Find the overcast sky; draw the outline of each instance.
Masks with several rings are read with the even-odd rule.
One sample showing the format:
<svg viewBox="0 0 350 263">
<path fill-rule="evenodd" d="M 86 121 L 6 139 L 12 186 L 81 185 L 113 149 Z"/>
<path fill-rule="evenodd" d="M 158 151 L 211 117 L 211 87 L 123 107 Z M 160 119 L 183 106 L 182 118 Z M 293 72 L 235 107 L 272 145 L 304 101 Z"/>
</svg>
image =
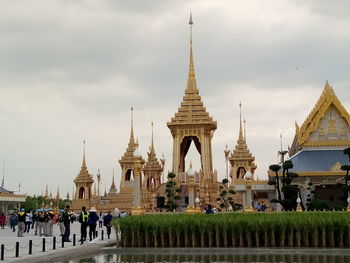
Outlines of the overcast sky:
<svg viewBox="0 0 350 263">
<path fill-rule="evenodd" d="M 221 178 L 225 176 L 224 148 L 227 143 L 231 150 L 237 142 L 239 123 L 239 100 L 243 103 L 242 112 L 247 121 L 247 140 L 249 148 L 256 158 L 257 169 L 256 174 L 261 178 L 265 177 L 269 164 L 276 162 L 279 145 L 279 134 L 283 133 L 283 143 L 286 147 L 291 144 L 295 129 L 295 120 L 301 125 L 320 96 L 327 78 L 346 109 L 350 109 L 350 48 L 350 1 L 311 1 L 211 0 L 189 1 L 114 1 L 91 0 L 87 1 L 5 0 L 0 2 L 0 158 L 5 159 L 5 188 L 16 190 L 21 182 L 21 193 L 41 194 L 47 183 L 55 194 L 58 185 L 64 194 L 73 190 L 73 180 L 81 168 L 83 140 L 86 139 L 86 156 L 88 169 L 94 175 L 100 167 L 103 185 L 110 185 L 114 167 L 119 189 L 120 171 L 118 160 L 126 150 L 130 129 L 130 106 L 135 108 L 135 134 L 139 140 L 141 153 L 146 157 L 151 138 L 151 121 L 154 125 L 155 146 L 158 156 L 164 153 L 166 160 L 166 171 L 171 169 L 172 137 L 166 125 L 179 106 L 186 86 L 189 55 L 189 11 L 193 13 L 193 39 L 197 84 L 205 106 L 218 124 L 212 143 L 214 166 Z M 189 156 L 198 170 L 199 158 L 191 147 Z"/>
</svg>

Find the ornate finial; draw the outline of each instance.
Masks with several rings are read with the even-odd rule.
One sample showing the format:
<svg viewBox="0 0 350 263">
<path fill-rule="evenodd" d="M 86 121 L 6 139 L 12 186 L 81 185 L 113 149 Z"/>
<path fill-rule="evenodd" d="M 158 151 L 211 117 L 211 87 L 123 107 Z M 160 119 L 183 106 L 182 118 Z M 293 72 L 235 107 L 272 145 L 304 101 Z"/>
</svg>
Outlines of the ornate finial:
<svg viewBox="0 0 350 263">
<path fill-rule="evenodd" d="M 150 150 L 150 154 L 153 155 L 155 154 L 154 145 L 154 134 L 153 130 L 154 124 L 155 123 L 151 122 L 152 131 L 151 144 Z"/>
<path fill-rule="evenodd" d="M 246 141 L 246 121 L 244 118 L 243 122 L 244 126 L 244 141 Z"/>
<path fill-rule="evenodd" d="M 57 191 L 56 198 L 58 201 L 60 198 L 59 187 L 57 187 Z"/>
<path fill-rule="evenodd" d="M 282 142 L 283 141 L 282 138 L 282 133 L 280 133 L 280 141 L 281 153 L 283 151 L 283 147 Z"/>
<path fill-rule="evenodd" d="M 1 187 L 4 187 L 4 183 L 5 173 L 5 159 L 3 159 L 3 176 L 2 180 Z"/>
<path fill-rule="evenodd" d="M 245 139 L 243 137 L 242 124 L 241 112 L 242 104 L 243 103 L 239 102 L 240 114 L 240 124 L 239 135 L 239 139 L 237 140 L 242 141 Z"/>
<path fill-rule="evenodd" d="M 85 154 L 85 148 L 86 142 L 84 138 L 83 143 L 83 160 L 81 169 L 83 170 L 87 169 L 86 165 Z"/>
<path fill-rule="evenodd" d="M 49 195 L 48 188 L 48 184 L 46 184 L 45 193 L 45 197 L 48 197 Z"/>
<path fill-rule="evenodd" d="M 133 113 L 134 109 L 132 105 L 131 107 L 131 126 L 130 137 L 129 144 L 133 145 L 134 144 L 135 144 L 134 136 L 133 123 Z"/>
<path fill-rule="evenodd" d="M 186 91 L 189 92 L 194 93 L 192 92 L 198 93 L 198 89 L 197 89 L 195 76 L 194 65 L 194 61 L 192 45 L 192 26 L 193 24 L 192 15 L 190 12 L 189 26 L 190 24 L 190 60 L 189 69 L 187 86 Z"/>
<path fill-rule="evenodd" d="M 112 186 L 114 190 L 115 187 L 114 174 L 114 169 L 113 167 L 112 176 Z"/>
</svg>

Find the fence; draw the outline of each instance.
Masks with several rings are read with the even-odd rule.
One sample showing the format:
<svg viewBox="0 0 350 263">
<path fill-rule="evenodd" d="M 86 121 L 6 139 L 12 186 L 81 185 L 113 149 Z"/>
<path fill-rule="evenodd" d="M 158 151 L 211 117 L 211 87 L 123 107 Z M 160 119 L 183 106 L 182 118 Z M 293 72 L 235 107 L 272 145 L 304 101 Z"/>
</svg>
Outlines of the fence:
<svg viewBox="0 0 350 263">
<path fill-rule="evenodd" d="M 14 255 L 17 259 L 20 255 L 20 252 L 22 252 L 22 255 L 33 255 L 33 247 L 41 247 L 41 250 L 35 252 L 45 252 L 49 250 L 56 250 L 60 245 L 60 248 L 65 248 L 65 242 L 62 236 L 59 240 L 56 236 L 51 237 L 44 237 L 41 241 L 37 243 L 33 242 L 33 240 L 29 240 L 27 245 L 21 246 L 20 242 L 16 242 L 13 247 L 9 248 L 2 244 L 1 243 L 0 250 L 0 261 L 4 261 L 6 257 L 9 257 L 10 253 L 14 253 Z M 72 247 L 77 246 L 77 240 L 81 246 L 85 243 L 83 239 L 80 235 L 72 234 Z M 100 230 L 101 234 L 99 235 L 98 231 L 95 232 L 95 236 L 101 240 L 105 240 L 105 235 L 104 230 Z M 90 243 L 93 239 L 92 236 L 89 237 Z M 107 235 L 106 238 L 110 240 L 110 235 Z M 79 241 L 77 239 L 80 237 Z"/>
</svg>

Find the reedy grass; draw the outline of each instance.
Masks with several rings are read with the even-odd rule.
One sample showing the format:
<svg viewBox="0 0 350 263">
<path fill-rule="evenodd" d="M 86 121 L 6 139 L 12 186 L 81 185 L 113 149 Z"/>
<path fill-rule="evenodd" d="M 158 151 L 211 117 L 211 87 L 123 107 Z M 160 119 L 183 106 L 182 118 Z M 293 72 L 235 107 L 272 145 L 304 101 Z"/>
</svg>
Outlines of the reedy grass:
<svg viewBox="0 0 350 263">
<path fill-rule="evenodd" d="M 343 247 L 350 247 L 350 213 L 342 212 L 282 212 L 278 213 L 236 213 L 214 214 L 210 215 L 202 214 L 197 215 L 179 214 L 160 214 L 125 217 L 121 219 L 113 221 L 116 228 L 118 228 L 121 234 L 121 240 L 117 243 L 123 247 L 221 247 Z"/>
</svg>

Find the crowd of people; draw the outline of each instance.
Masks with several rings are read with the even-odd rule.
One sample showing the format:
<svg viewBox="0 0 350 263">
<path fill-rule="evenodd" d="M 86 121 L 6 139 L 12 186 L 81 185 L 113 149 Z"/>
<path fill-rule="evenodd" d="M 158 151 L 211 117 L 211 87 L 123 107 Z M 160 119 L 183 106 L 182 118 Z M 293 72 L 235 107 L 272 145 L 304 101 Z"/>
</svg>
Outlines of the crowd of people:
<svg viewBox="0 0 350 263">
<path fill-rule="evenodd" d="M 96 227 L 101 228 L 106 227 L 108 237 L 111 235 L 111 222 L 113 218 L 111 211 L 106 212 L 108 213 L 98 212 L 93 206 L 88 212 L 84 206 L 81 212 L 77 214 L 70 211 L 70 206 L 66 205 L 65 209 L 56 210 L 50 209 L 38 209 L 34 211 L 27 211 L 23 208 L 11 212 L 6 214 L 0 211 L 0 228 L 4 229 L 7 224 L 13 232 L 16 232 L 16 226 L 17 228 L 17 236 L 22 237 L 26 234 L 32 234 L 40 236 L 53 236 L 53 229 L 54 225 L 59 226 L 60 234 L 65 242 L 71 242 L 70 237 L 70 225 L 77 220 L 81 226 L 81 238 L 84 242 L 87 237 L 87 228 L 89 228 L 89 238 L 92 239 L 96 237 Z M 124 216 L 120 214 L 119 216 Z"/>
</svg>

